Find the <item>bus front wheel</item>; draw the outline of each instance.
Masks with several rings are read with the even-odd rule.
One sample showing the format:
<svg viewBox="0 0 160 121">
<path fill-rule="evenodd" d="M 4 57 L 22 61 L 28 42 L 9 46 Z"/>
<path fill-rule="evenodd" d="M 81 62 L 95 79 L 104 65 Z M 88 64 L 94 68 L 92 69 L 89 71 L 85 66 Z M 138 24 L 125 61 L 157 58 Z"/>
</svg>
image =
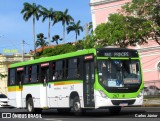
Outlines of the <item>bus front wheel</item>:
<svg viewBox="0 0 160 121">
<path fill-rule="evenodd" d="M 41 113 L 42 111 L 42 109 L 40 108 L 34 108 L 34 106 L 33 99 L 31 97 L 27 99 L 27 102 L 26 107 L 28 112 L 31 113 L 36 113 L 34 112 L 38 113 Z"/>
</svg>

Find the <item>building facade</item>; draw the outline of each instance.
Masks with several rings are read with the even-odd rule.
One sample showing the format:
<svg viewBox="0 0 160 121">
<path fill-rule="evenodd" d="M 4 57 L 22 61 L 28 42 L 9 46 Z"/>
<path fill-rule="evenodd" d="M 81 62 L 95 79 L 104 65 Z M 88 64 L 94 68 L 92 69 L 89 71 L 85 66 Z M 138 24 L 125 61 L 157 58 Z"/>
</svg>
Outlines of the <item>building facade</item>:
<svg viewBox="0 0 160 121">
<path fill-rule="evenodd" d="M 7 93 L 7 78 L 8 70 L 8 66 L 13 63 L 20 62 L 22 61 L 22 55 L 18 54 L 13 54 L 15 55 L 0 55 L 0 74 L 5 75 L 7 76 L 5 78 L 1 78 L 0 76 L 0 93 L 8 94 Z M 34 58 L 33 57 L 32 55 L 26 55 L 28 54 L 24 55 L 24 61 L 30 60 Z"/>
<path fill-rule="evenodd" d="M 158 45 L 154 40 L 150 40 L 149 39 L 148 44 L 142 45 L 141 46 L 137 45 L 136 47 L 130 47 L 133 49 L 137 49 L 140 53 L 141 60 L 142 64 L 143 74 L 144 76 L 145 86 L 155 85 L 156 86 L 160 89 L 160 45 Z M 128 2 L 131 2 L 131 0 L 90 0 L 90 4 L 92 17 L 93 29 L 95 29 L 97 25 L 107 22 L 108 20 L 109 15 L 115 13 L 119 12 L 120 8 L 121 10 L 121 6 L 122 6 Z"/>
</svg>

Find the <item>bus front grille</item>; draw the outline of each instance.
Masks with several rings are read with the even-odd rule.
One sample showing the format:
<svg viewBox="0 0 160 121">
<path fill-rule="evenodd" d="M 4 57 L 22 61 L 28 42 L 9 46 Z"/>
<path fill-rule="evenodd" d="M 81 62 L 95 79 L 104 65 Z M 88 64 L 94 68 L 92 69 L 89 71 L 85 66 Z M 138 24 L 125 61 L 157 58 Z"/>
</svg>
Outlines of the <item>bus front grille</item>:
<svg viewBox="0 0 160 121">
<path fill-rule="evenodd" d="M 130 105 L 134 104 L 135 100 L 136 99 L 131 99 L 133 100 L 111 100 L 112 104 L 115 105 L 119 105 L 124 103 Z"/>
</svg>

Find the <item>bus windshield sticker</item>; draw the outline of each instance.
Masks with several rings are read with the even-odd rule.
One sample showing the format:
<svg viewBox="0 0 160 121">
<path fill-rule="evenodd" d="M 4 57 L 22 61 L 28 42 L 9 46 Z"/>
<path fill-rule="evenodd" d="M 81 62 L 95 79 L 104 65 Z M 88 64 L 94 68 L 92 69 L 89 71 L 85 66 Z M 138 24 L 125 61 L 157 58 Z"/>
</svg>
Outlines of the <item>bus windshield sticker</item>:
<svg viewBox="0 0 160 121">
<path fill-rule="evenodd" d="M 108 87 L 123 87 L 122 82 L 121 80 L 113 79 L 108 79 Z"/>
<path fill-rule="evenodd" d="M 111 87 L 116 87 L 116 79 L 108 79 L 108 86 Z"/>
<path fill-rule="evenodd" d="M 124 84 L 130 84 L 139 83 L 139 80 L 134 78 L 127 78 L 129 79 L 124 79 Z"/>
</svg>

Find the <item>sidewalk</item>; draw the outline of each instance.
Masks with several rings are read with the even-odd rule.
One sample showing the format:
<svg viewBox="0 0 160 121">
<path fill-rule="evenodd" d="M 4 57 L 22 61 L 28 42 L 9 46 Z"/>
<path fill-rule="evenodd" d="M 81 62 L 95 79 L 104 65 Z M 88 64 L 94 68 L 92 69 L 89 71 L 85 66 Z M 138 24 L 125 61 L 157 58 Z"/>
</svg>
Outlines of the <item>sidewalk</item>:
<svg viewBox="0 0 160 121">
<path fill-rule="evenodd" d="M 144 107 L 160 107 L 160 98 L 152 98 L 154 99 L 151 98 L 149 99 L 144 99 L 143 106 Z"/>
</svg>

